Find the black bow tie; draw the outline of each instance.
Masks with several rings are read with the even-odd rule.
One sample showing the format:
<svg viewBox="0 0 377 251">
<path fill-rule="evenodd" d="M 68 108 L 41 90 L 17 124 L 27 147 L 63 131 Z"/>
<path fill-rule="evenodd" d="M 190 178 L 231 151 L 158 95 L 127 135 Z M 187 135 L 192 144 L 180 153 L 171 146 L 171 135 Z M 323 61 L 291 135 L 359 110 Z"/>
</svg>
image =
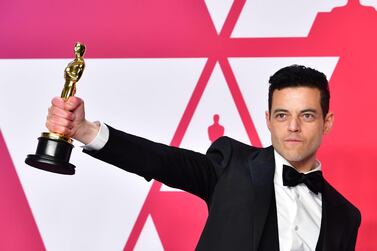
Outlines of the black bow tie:
<svg viewBox="0 0 377 251">
<path fill-rule="evenodd" d="M 322 192 L 323 184 L 324 180 L 323 179 L 322 172 L 320 171 L 316 171 L 305 174 L 297 172 L 295 169 L 289 166 L 285 165 L 283 165 L 283 185 L 286 186 L 290 187 L 295 186 L 301 183 L 304 183 L 313 193 L 318 194 L 318 192 Z"/>
</svg>

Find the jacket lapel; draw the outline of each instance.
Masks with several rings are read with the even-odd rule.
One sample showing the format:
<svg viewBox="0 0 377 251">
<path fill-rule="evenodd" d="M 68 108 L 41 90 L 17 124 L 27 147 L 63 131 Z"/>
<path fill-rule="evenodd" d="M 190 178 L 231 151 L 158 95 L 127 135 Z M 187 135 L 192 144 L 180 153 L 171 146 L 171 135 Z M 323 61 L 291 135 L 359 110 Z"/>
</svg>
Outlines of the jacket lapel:
<svg viewBox="0 0 377 251">
<path fill-rule="evenodd" d="M 341 228 L 342 228 L 343 222 L 346 218 L 346 215 L 343 215 L 343 210 L 336 210 L 339 206 L 339 200 L 333 188 L 325 180 L 322 196 L 322 213 L 321 226 L 319 238 L 317 244 L 316 251 L 326 251 L 337 250 L 340 244 L 340 237 L 339 233 L 343 232 Z"/>
<path fill-rule="evenodd" d="M 260 242 L 272 199 L 275 195 L 273 194 L 274 190 L 273 181 L 275 168 L 275 164 L 273 150 L 272 146 L 262 150 L 255 158 L 249 158 L 249 166 L 253 188 L 253 210 L 252 214 L 253 242 L 253 250 L 257 250 Z"/>
</svg>

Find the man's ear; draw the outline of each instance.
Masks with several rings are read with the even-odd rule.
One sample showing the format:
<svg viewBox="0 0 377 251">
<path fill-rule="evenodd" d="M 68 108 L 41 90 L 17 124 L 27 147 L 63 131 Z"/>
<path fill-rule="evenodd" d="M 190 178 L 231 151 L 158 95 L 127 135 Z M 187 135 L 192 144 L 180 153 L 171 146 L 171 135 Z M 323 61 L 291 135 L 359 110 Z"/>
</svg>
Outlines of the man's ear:
<svg viewBox="0 0 377 251">
<path fill-rule="evenodd" d="M 265 113 L 266 124 L 269 130 L 270 130 L 271 126 L 270 118 L 270 114 L 267 110 Z"/>
<path fill-rule="evenodd" d="M 331 130 L 331 129 L 333 126 L 334 118 L 334 114 L 332 112 L 328 112 L 325 117 L 324 122 L 324 134 L 328 134 Z"/>
</svg>

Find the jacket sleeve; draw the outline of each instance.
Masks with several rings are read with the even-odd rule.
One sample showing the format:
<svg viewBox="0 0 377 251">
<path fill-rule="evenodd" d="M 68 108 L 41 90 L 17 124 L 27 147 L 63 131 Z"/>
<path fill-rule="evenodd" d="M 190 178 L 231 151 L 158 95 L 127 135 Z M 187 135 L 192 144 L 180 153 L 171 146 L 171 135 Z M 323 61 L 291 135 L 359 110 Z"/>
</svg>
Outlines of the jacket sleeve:
<svg viewBox="0 0 377 251">
<path fill-rule="evenodd" d="M 226 154 L 221 149 L 225 143 L 224 140 L 219 140 L 211 146 L 206 155 L 197 152 L 161 144 L 117 130 L 109 126 L 109 139 L 105 146 L 99 151 L 92 151 L 84 150 L 84 152 L 96 158 L 116 166 L 124 170 L 141 176 L 148 180 L 154 179 L 172 187 L 184 190 L 200 197 L 207 202 L 216 184 L 218 178 L 227 162 Z"/>
</svg>

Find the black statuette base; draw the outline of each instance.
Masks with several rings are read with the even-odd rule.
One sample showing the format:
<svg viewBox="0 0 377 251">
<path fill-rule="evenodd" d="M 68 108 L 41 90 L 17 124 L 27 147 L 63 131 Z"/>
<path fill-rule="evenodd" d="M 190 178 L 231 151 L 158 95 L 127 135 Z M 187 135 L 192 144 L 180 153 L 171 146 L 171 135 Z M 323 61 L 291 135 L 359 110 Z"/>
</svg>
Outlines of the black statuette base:
<svg viewBox="0 0 377 251">
<path fill-rule="evenodd" d="M 25 163 L 33 167 L 47 171 L 60 174 L 73 175 L 75 172 L 75 166 L 69 163 L 69 161 L 73 145 L 63 140 L 53 139 L 46 137 L 38 137 L 38 144 L 36 154 L 29 154 L 25 160 Z"/>
</svg>

